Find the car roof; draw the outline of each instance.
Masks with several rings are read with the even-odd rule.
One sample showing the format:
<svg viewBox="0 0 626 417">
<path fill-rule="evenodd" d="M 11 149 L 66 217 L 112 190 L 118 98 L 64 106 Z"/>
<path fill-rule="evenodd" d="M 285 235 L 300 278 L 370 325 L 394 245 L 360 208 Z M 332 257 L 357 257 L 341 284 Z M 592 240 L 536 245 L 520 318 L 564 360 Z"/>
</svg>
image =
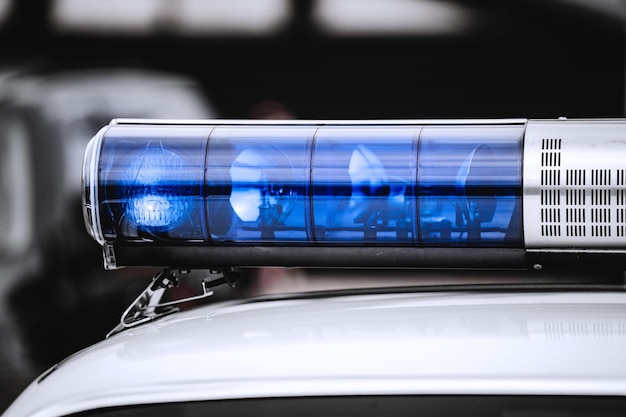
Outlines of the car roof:
<svg viewBox="0 0 626 417">
<path fill-rule="evenodd" d="M 626 395 L 626 362 L 618 360 L 626 349 L 626 293 L 619 291 L 474 291 L 419 291 L 396 289 L 382 292 L 371 290 L 362 293 L 320 292 L 295 296 L 269 296 L 215 303 L 172 314 L 116 334 L 66 359 L 34 381 L 9 409 L 6 415 L 59 415 L 101 407 L 135 404 L 197 400 L 336 395 L 386 395 L 397 394 Z"/>
</svg>

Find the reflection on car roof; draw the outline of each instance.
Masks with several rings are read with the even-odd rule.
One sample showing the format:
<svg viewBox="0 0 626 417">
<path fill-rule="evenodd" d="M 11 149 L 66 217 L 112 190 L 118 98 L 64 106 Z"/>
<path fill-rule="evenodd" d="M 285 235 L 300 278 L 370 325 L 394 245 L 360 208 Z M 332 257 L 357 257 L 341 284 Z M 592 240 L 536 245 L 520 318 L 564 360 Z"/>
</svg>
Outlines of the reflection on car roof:
<svg viewBox="0 0 626 417">
<path fill-rule="evenodd" d="M 36 381 L 13 407 L 43 415 L 68 413 L 92 408 L 127 404 L 209 399 L 367 394 L 474 394 L 623 395 L 626 391 L 626 363 L 616 360 L 626 348 L 626 293 L 609 291 L 481 292 L 477 291 L 419 292 L 404 291 L 383 293 L 352 294 L 327 292 L 298 297 L 264 297 L 212 304 L 167 316 L 148 324 L 125 330 L 69 358 Z"/>
</svg>

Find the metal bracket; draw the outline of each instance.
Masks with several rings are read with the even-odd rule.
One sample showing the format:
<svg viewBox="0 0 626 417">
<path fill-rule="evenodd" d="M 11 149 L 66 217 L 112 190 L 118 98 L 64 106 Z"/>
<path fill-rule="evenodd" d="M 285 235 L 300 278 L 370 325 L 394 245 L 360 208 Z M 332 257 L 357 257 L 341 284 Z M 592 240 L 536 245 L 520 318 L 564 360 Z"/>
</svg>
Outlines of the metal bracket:
<svg viewBox="0 0 626 417">
<path fill-rule="evenodd" d="M 238 280 L 241 274 L 238 268 L 218 269 L 209 269 L 206 276 L 201 280 L 202 294 L 165 302 L 160 301 L 168 289 L 174 288 L 180 285 L 179 275 L 185 275 L 190 274 L 192 270 L 165 268 L 154 276 L 152 281 L 124 312 L 121 317 L 120 323 L 105 336 L 108 337 L 121 331 L 172 313 L 179 311 L 178 305 L 202 299 L 213 295 L 213 288 L 223 284 L 233 287 Z"/>
</svg>

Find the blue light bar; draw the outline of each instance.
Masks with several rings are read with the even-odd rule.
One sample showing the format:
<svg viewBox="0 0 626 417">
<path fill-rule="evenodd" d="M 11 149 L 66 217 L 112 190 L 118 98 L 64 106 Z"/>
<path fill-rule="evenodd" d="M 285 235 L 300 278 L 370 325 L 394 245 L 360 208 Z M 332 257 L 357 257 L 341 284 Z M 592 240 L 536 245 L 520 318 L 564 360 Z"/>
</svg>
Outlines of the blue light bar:
<svg viewBox="0 0 626 417">
<path fill-rule="evenodd" d="M 626 123 L 621 120 L 582 121 L 513 119 L 488 121 L 374 121 L 367 122 L 261 121 L 220 121 L 114 120 L 94 137 L 86 150 L 84 176 L 84 211 L 87 230 L 105 249 L 105 264 L 110 268 L 126 265 L 203 266 L 234 265 L 437 267 L 489 267 L 543 267 L 545 253 L 595 253 L 609 246 L 612 254 L 626 248 L 626 203 L 619 205 L 620 192 L 626 193 L 626 168 L 620 164 L 626 154 Z M 596 145 L 618 140 L 610 149 L 599 151 Z M 572 200 L 577 196 L 590 201 L 576 205 Z M 601 203 L 594 193 L 605 193 L 606 203 Z M 590 178 L 575 184 L 571 178 Z M 612 219 L 599 221 L 602 214 Z"/>
</svg>

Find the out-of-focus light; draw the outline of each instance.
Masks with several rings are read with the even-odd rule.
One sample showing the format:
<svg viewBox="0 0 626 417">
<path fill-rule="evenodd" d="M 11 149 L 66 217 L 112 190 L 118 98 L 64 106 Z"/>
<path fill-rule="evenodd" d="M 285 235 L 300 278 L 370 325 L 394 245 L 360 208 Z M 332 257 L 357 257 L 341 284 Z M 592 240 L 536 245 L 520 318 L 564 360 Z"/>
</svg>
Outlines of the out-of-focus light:
<svg viewBox="0 0 626 417">
<path fill-rule="evenodd" d="M 14 6 L 14 1 L 16 0 L 0 0 L 0 24 L 4 23 L 11 13 Z"/>
<path fill-rule="evenodd" d="M 618 19 L 626 19 L 626 3 L 622 0 L 553 0 L 553 3 L 559 3 L 564 7 L 575 7 L 580 8 L 589 12 L 598 14 L 606 17 Z"/>
<path fill-rule="evenodd" d="M 32 158 L 26 128 L 16 119 L 4 118 L 0 126 L 0 228 L 2 232 L 0 236 L 0 259 L 7 258 L 23 253 L 32 242 L 33 233 L 34 199 L 34 188 Z"/>
<path fill-rule="evenodd" d="M 54 0 L 52 6 L 51 20 L 54 28 L 60 31 L 96 33 L 115 35 L 148 35 L 158 31 L 181 35 L 270 35 L 282 29 L 288 22 L 291 16 L 291 4 L 289 0 L 183 0 L 171 1 L 149 0 Z"/>
<path fill-rule="evenodd" d="M 216 35 L 224 34 L 241 35 L 271 35 L 281 30 L 289 23 L 291 16 L 291 0 L 185 0 L 179 1 L 180 7 L 177 13 L 177 25 L 181 34 Z"/>
<path fill-rule="evenodd" d="M 76 32 L 145 35 L 152 32 L 154 24 L 159 14 L 158 4 L 153 0 L 135 0 L 131 1 L 119 0 L 109 0 L 105 1 L 93 0 L 53 0 L 51 8 L 51 24 L 56 30 L 66 32 Z"/>
<path fill-rule="evenodd" d="M 440 35 L 464 33 L 473 23 L 473 18 L 469 10 L 456 3 L 445 1 L 423 0 L 316 0 L 314 4 L 313 18 L 317 26 L 328 34 L 346 36 L 355 35 Z"/>
</svg>

